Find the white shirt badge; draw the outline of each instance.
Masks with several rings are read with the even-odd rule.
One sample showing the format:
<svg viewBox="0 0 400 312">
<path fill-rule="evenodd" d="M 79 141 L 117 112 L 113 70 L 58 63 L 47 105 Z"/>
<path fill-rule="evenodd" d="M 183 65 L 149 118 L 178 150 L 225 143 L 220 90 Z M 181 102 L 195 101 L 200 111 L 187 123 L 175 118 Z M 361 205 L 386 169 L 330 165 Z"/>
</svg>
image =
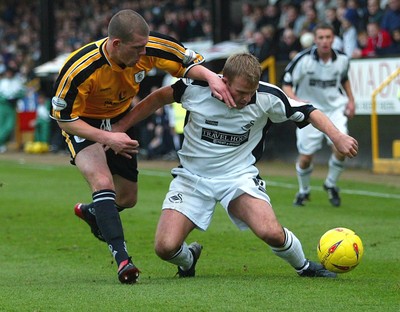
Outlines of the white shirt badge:
<svg viewBox="0 0 400 312">
<path fill-rule="evenodd" d="M 145 77 L 146 75 L 144 70 L 142 71 L 141 71 L 137 73 L 134 75 L 135 79 L 136 84 L 137 83 L 140 83 Z"/>
</svg>

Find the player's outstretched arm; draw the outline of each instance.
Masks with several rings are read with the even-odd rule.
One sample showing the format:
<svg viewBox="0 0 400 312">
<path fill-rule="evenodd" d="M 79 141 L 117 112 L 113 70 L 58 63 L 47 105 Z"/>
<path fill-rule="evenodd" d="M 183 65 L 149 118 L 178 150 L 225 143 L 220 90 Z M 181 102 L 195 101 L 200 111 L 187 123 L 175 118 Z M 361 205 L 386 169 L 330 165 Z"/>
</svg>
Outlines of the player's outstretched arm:
<svg viewBox="0 0 400 312">
<path fill-rule="evenodd" d="M 358 144 L 357 140 L 350 136 L 338 130 L 328 117 L 325 114 L 318 110 L 313 110 L 310 114 L 308 121 L 316 128 L 327 135 L 331 139 L 335 146 L 338 151 L 342 154 L 350 158 L 357 156 L 358 152 Z"/>
<path fill-rule="evenodd" d="M 343 83 L 343 86 L 347 95 L 349 100 L 346 107 L 345 111 L 345 115 L 350 119 L 351 119 L 354 117 L 355 113 L 355 103 L 351 88 L 350 81 L 348 80 Z"/>
<path fill-rule="evenodd" d="M 171 86 L 166 86 L 153 92 L 146 97 L 136 105 L 135 105 L 133 109 L 120 120 L 116 123 L 112 125 L 112 132 L 124 132 L 139 122 L 145 119 L 155 112 L 159 108 L 163 106 L 174 102 L 173 94 L 173 90 Z"/>
</svg>

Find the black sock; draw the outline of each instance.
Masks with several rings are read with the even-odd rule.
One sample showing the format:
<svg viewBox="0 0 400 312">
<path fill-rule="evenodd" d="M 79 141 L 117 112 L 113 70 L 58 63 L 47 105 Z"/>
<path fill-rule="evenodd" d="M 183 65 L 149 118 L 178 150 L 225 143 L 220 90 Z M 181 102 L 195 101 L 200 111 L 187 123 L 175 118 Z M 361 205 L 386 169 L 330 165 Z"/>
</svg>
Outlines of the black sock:
<svg viewBox="0 0 400 312">
<path fill-rule="evenodd" d="M 118 212 L 121 212 L 127 208 L 120 206 L 119 205 L 115 203 L 115 207 L 117 208 Z"/>
<path fill-rule="evenodd" d="M 123 229 L 120 217 L 115 205 L 115 192 L 112 190 L 101 190 L 93 193 L 93 199 L 97 224 L 104 238 L 109 246 L 110 250 L 116 261 L 118 266 L 123 261 L 129 258 L 124 239 Z"/>
</svg>

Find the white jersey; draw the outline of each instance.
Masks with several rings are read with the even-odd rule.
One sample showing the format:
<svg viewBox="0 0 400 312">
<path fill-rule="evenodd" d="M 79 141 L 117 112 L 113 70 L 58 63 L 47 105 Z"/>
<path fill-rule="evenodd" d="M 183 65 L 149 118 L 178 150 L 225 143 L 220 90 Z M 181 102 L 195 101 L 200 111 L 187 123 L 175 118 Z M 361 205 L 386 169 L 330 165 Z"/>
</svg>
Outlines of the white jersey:
<svg viewBox="0 0 400 312">
<path fill-rule="evenodd" d="M 181 103 L 188 112 L 184 129 L 184 139 L 182 147 L 178 152 L 179 158 L 182 166 L 192 173 L 204 177 L 214 177 L 223 175 L 236 174 L 244 171 L 254 164 L 261 158 L 264 147 L 265 134 L 272 123 L 278 123 L 291 120 L 297 123 L 300 128 L 307 125 L 307 119 L 314 107 L 288 98 L 282 90 L 270 84 L 261 82 L 257 91 L 248 105 L 242 109 L 229 109 L 224 103 L 213 97 L 207 83 L 183 79 L 173 85 L 175 101 Z"/>
<path fill-rule="evenodd" d="M 332 59 L 326 63 L 322 62 L 318 56 L 316 47 L 314 46 L 299 53 L 286 67 L 283 79 L 283 84 L 290 85 L 294 88 L 294 92 L 298 98 L 309 101 L 315 107 L 325 112 L 343 107 L 343 110 L 348 103 L 348 98 L 346 93 L 341 84 L 348 80 L 349 62 L 349 58 L 343 53 L 333 50 Z"/>
</svg>

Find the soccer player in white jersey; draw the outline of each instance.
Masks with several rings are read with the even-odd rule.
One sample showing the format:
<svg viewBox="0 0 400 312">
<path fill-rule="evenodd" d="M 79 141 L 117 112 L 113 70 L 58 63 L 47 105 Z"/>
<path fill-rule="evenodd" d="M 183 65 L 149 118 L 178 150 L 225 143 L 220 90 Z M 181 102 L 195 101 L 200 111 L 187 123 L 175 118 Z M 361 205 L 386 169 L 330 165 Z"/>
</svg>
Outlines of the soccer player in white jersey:
<svg viewBox="0 0 400 312">
<path fill-rule="evenodd" d="M 229 56 L 224 67 L 222 79 L 227 86 L 236 104 L 236 108 L 230 108 L 213 96 L 208 84 L 198 81 L 180 80 L 173 85 L 164 87 L 152 93 L 141 102 L 115 126 L 119 132 L 145 118 L 158 108 L 168 103 L 179 101 L 188 112 L 184 129 L 184 138 L 182 146 L 178 153 L 181 166 L 172 169 L 173 179 L 164 201 L 155 237 L 155 251 L 160 258 L 178 266 L 179 277 L 195 277 L 195 267 L 203 247 L 196 242 L 186 245 L 185 240 L 189 233 L 196 228 L 205 231 L 210 224 L 217 202 L 221 203 L 231 220 L 240 229 L 250 228 L 254 234 L 270 246 L 273 252 L 291 265 L 300 276 L 323 277 L 335 277 L 336 274 L 325 270 L 321 265 L 306 259 L 300 242 L 294 234 L 278 222 L 265 189 L 265 183 L 260 177 L 255 164 L 262 154 L 265 133 L 272 124 L 291 120 L 301 127 L 310 123 L 330 137 L 338 150 L 349 157 L 357 156 L 358 144 L 355 139 L 339 131 L 325 115 L 311 105 L 289 99 L 282 90 L 270 84 L 259 82 L 261 71 L 259 61 L 252 55 L 246 53 Z"/>
<path fill-rule="evenodd" d="M 310 48 L 299 53 L 287 66 L 285 70 L 282 86 L 283 91 L 291 98 L 309 103 L 326 114 L 340 131 L 348 134 L 347 121 L 355 115 L 355 105 L 350 83 L 348 77 L 349 59 L 345 54 L 332 49 L 334 37 L 334 29 L 328 24 L 318 24 L 314 31 L 314 38 L 315 44 Z M 341 173 L 344 169 L 345 155 L 336 149 L 329 138 L 313 126 L 296 130 L 297 144 L 299 155 L 296 165 L 296 169 L 299 186 L 299 191 L 296 195 L 293 205 L 302 206 L 310 199 L 310 181 L 313 168 L 313 156 L 321 148 L 325 137 L 328 144 L 332 146 L 332 153 L 329 160 L 329 169 L 323 187 L 327 192 L 331 205 L 337 207 L 341 204 L 337 183 Z"/>
</svg>

